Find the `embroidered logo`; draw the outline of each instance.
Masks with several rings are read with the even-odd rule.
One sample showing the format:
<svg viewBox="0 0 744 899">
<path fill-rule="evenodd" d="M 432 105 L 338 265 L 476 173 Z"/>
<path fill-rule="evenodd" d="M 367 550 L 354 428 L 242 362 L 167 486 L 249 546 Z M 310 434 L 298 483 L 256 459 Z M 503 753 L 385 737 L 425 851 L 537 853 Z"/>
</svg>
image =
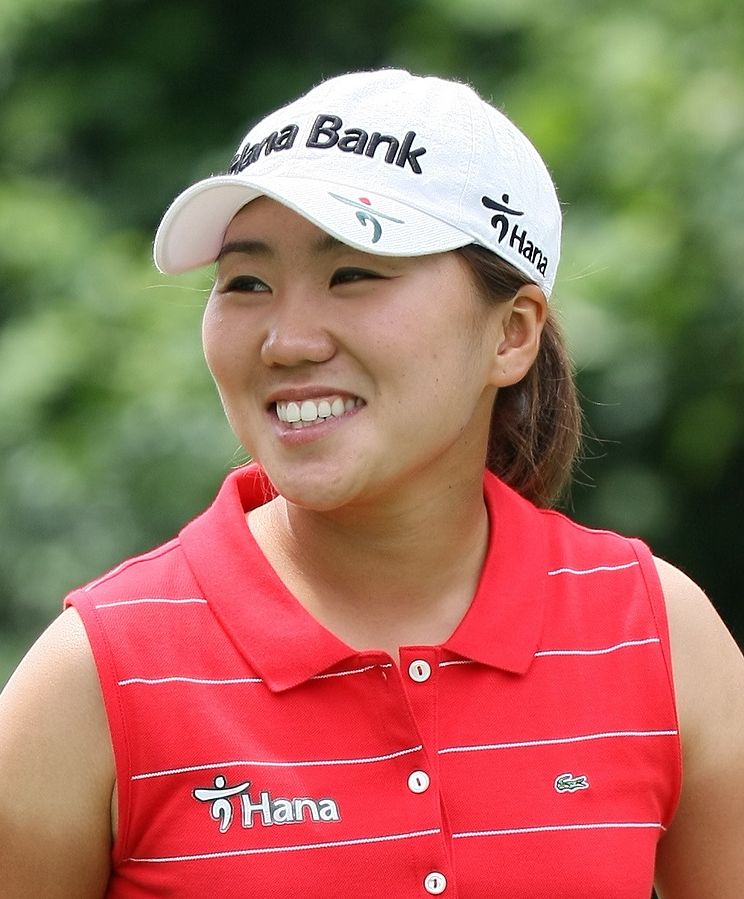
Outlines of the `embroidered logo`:
<svg viewBox="0 0 744 899">
<path fill-rule="evenodd" d="M 255 144 L 248 143 L 241 149 L 239 148 L 232 160 L 228 169 L 229 174 L 238 174 L 251 165 L 258 161 L 262 153 L 267 156 L 275 152 L 292 149 L 300 129 L 296 124 L 291 124 L 278 131 L 274 131 Z"/>
<path fill-rule="evenodd" d="M 491 219 L 491 224 L 498 232 L 497 240 L 502 242 L 511 224 L 505 214 L 516 216 L 522 216 L 525 212 L 512 209 L 507 205 L 510 201 L 509 194 L 502 194 L 502 204 L 486 196 L 482 196 L 482 203 L 486 208 L 497 211 L 500 214 L 494 215 Z"/>
<path fill-rule="evenodd" d="M 388 164 L 393 164 L 414 174 L 423 174 L 419 159 L 428 152 L 424 146 L 414 146 L 417 137 L 416 132 L 409 130 L 401 137 L 376 131 L 370 132 L 358 127 L 343 128 L 344 123 L 339 116 L 332 114 L 321 114 L 316 117 L 304 146 L 311 149 L 322 150 L 333 148 L 345 153 L 370 158 L 380 159 Z M 229 166 L 229 174 L 238 174 L 258 161 L 262 155 L 266 157 L 277 152 L 292 149 L 300 133 L 300 127 L 293 123 L 270 133 L 254 144 L 248 143 L 238 149 Z"/>
<path fill-rule="evenodd" d="M 308 797 L 285 798 L 273 797 L 269 791 L 262 789 L 255 802 L 250 793 L 251 782 L 247 781 L 230 787 L 222 774 L 214 778 L 213 787 L 194 789 L 192 795 L 197 801 L 210 803 L 210 815 L 219 825 L 220 833 L 226 833 L 234 823 L 235 803 L 239 804 L 241 827 L 251 829 L 255 823 L 265 826 L 302 823 L 306 821 L 326 823 L 341 821 L 338 803 L 330 798 L 313 799 Z"/>
<path fill-rule="evenodd" d="M 558 793 L 569 792 L 573 793 L 578 790 L 589 789 L 589 783 L 586 775 L 581 775 L 574 777 L 571 772 L 561 774 L 554 780 L 554 788 Z"/>
<path fill-rule="evenodd" d="M 306 144 L 308 148 L 323 149 L 335 147 L 344 152 L 374 158 L 379 147 L 383 148 L 385 162 L 403 168 L 407 165 L 414 174 L 422 174 L 419 158 L 427 152 L 425 148 L 421 146 L 414 148 L 413 144 L 416 139 L 416 132 L 409 130 L 400 141 L 396 136 L 375 131 L 370 134 L 364 129 L 354 127 L 348 128 L 341 132 L 344 123 L 339 116 L 331 114 L 317 115 Z"/>
<path fill-rule="evenodd" d="M 377 243 L 381 237 L 382 231 L 382 227 L 379 221 L 380 218 L 399 224 L 404 224 L 404 221 L 383 213 L 378 210 L 372 208 L 370 200 L 364 197 L 354 200 L 329 192 L 330 196 L 339 201 L 357 209 L 356 216 L 357 220 L 365 227 L 369 221 L 372 225 L 373 230 L 372 237 L 372 243 Z"/>
<path fill-rule="evenodd" d="M 240 795 L 250 787 L 250 781 L 228 788 L 225 776 L 219 775 L 214 780 L 214 788 L 198 788 L 193 791 L 193 797 L 202 802 L 211 802 L 210 813 L 213 819 L 220 822 L 220 832 L 224 834 L 230 827 L 233 820 L 234 809 L 231 801 L 232 797 Z"/>
<path fill-rule="evenodd" d="M 540 274 L 545 275 L 548 263 L 548 258 L 541 249 L 528 238 L 528 234 L 526 228 L 520 228 L 518 224 L 512 224 L 508 216 L 517 217 L 523 216 L 524 212 L 511 207 L 509 194 L 503 193 L 500 202 L 484 195 L 481 199 L 483 206 L 498 213 L 491 218 L 491 225 L 496 231 L 497 240 L 500 245 L 506 240 L 511 248 L 515 248 L 518 253 L 534 265 Z"/>
</svg>

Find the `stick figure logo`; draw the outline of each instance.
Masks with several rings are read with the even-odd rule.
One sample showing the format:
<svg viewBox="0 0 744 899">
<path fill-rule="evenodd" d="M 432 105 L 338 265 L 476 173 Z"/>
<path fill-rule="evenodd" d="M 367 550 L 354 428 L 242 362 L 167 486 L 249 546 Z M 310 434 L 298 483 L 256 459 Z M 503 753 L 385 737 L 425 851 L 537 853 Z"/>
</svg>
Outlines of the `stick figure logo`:
<svg viewBox="0 0 744 899">
<path fill-rule="evenodd" d="M 379 219 L 382 219 L 399 224 L 405 224 L 402 220 L 381 212 L 373 208 L 369 199 L 361 196 L 358 200 L 354 200 L 329 192 L 333 198 L 357 209 L 356 217 L 362 226 L 366 227 L 368 222 L 371 223 L 373 229 L 372 236 L 372 243 L 376 243 L 380 240 L 382 233 L 382 226 Z"/>
<path fill-rule="evenodd" d="M 203 802 L 211 802 L 210 813 L 212 818 L 220 823 L 219 832 L 224 833 L 231 827 L 234 811 L 231 798 L 245 792 L 250 786 L 250 781 L 231 787 L 227 787 L 227 780 L 223 775 L 219 775 L 214 778 L 214 788 L 198 788 L 193 791 L 194 798 Z"/>
<path fill-rule="evenodd" d="M 497 238 L 499 243 L 503 241 L 506 235 L 510 225 L 507 215 L 518 216 L 523 216 L 525 212 L 510 208 L 509 204 L 510 200 L 509 194 L 504 193 L 501 198 L 502 202 L 495 201 L 487 196 L 483 196 L 481 201 L 484 206 L 499 213 L 491 218 L 491 224 L 498 232 Z"/>
</svg>

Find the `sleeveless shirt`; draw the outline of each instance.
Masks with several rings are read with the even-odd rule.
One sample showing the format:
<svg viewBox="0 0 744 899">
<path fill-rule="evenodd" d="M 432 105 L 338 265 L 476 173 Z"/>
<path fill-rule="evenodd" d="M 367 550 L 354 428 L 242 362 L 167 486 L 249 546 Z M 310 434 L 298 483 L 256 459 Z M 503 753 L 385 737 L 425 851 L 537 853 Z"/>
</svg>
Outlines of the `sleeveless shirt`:
<svg viewBox="0 0 744 899">
<path fill-rule="evenodd" d="M 483 486 L 491 526 L 489 548 L 475 597 L 459 626 L 442 646 L 402 646 L 399 666 L 384 651 L 355 651 L 318 623 L 283 585 L 250 535 L 244 513 L 267 499 L 268 483 L 255 466 L 230 473 L 212 506 L 170 542 L 121 566 L 66 597 L 82 617 L 96 661 L 115 754 L 119 816 L 108 895 L 111 899 L 298 896 L 308 899 L 445 896 L 463 899 L 594 899 L 649 899 L 657 844 L 673 815 L 680 788 L 681 766 L 665 608 L 653 560 L 643 542 L 580 526 L 558 513 L 537 509 L 487 472 Z"/>
</svg>

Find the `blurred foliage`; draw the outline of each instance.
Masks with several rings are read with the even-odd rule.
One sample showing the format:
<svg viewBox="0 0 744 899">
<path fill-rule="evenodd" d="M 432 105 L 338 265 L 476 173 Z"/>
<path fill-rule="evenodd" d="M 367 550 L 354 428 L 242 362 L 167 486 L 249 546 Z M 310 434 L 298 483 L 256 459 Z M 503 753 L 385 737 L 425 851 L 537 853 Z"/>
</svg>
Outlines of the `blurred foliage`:
<svg viewBox="0 0 744 899">
<path fill-rule="evenodd" d="M 533 0 L 401 0 L 253 5 L 217 0 L 0 0 L 0 684 L 26 642 L 55 614 L 63 593 L 122 559 L 169 537 L 210 500 L 224 472 L 240 458 L 201 356 L 198 327 L 210 273 L 163 280 L 148 256 L 152 232 L 167 202 L 190 181 L 225 168 L 249 122 L 331 73 L 390 64 L 462 78 L 506 110 L 531 136 L 553 169 L 566 213 L 564 259 L 555 297 L 577 362 L 591 436 L 570 509 L 579 520 L 642 536 L 704 585 L 741 642 L 744 624 L 738 589 L 744 457 L 744 201 L 744 6 L 724 0 L 569 0 L 551 5 Z"/>
</svg>

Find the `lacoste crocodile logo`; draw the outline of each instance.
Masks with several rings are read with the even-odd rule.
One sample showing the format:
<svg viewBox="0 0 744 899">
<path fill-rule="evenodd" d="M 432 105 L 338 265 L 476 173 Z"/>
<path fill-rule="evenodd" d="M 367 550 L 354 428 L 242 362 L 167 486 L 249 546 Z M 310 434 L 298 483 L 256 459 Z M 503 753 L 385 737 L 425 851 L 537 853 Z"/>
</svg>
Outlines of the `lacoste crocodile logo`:
<svg viewBox="0 0 744 899">
<path fill-rule="evenodd" d="M 554 782 L 554 788 L 558 793 L 569 792 L 573 793 L 578 790 L 589 789 L 589 783 L 586 775 L 581 775 L 574 777 L 571 772 L 558 775 Z"/>
</svg>

